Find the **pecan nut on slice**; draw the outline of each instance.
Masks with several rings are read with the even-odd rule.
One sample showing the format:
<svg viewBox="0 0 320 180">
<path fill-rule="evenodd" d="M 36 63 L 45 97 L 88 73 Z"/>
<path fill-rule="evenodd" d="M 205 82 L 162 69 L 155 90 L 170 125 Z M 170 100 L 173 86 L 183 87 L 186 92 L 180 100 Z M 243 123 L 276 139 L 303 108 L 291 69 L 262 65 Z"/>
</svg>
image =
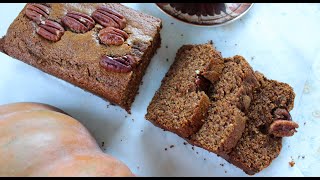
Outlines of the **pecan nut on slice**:
<svg viewBox="0 0 320 180">
<path fill-rule="evenodd" d="M 293 136 L 296 131 L 297 133 L 296 128 L 300 127 L 299 126 L 298 124 L 292 121 L 284 120 L 275 120 L 270 126 L 269 130 L 269 134 L 272 134 L 277 137 L 284 137 Z"/>
<path fill-rule="evenodd" d="M 286 109 L 282 108 L 277 108 L 274 112 L 273 114 L 276 119 L 274 121 L 270 126 L 268 132 L 276 137 L 284 137 L 293 136 L 296 131 L 297 133 L 296 129 L 300 126 L 297 123 L 292 121 L 292 118 L 290 114 Z"/>
</svg>

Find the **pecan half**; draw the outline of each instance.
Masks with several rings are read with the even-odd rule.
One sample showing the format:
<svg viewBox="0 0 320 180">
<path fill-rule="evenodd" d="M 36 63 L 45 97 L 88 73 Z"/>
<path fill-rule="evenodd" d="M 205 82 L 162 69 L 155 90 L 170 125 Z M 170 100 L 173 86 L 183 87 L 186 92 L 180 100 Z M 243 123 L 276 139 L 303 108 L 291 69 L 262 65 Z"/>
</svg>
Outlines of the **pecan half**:
<svg viewBox="0 0 320 180">
<path fill-rule="evenodd" d="M 79 33 L 84 33 L 90 30 L 95 26 L 95 22 L 90 16 L 79 12 L 72 11 L 70 12 L 69 12 L 61 19 L 62 23 L 66 26 L 72 31 Z"/>
<path fill-rule="evenodd" d="M 28 4 L 26 7 L 25 14 L 26 16 L 38 24 L 40 24 L 40 23 L 48 18 L 50 12 L 50 8 L 42 4 Z"/>
<path fill-rule="evenodd" d="M 205 91 L 203 92 L 207 93 L 210 87 L 211 83 L 211 82 L 202 76 L 203 75 L 197 74 L 196 77 L 195 81 L 196 87 L 198 91 Z"/>
<path fill-rule="evenodd" d="M 92 16 L 94 20 L 100 24 L 105 27 L 113 27 L 121 29 L 124 29 L 126 25 L 126 20 L 124 16 L 114 10 L 111 9 L 105 6 L 102 6 L 100 7 L 92 13 Z"/>
<path fill-rule="evenodd" d="M 298 124 L 292 121 L 284 120 L 276 120 L 270 125 L 269 130 L 269 134 L 272 134 L 277 137 L 284 137 L 293 136 L 295 132 L 297 132 L 295 128 L 298 128 L 299 126 Z"/>
<path fill-rule="evenodd" d="M 109 71 L 115 72 L 124 73 L 132 71 L 132 69 L 136 67 L 137 63 L 135 58 L 133 57 L 135 56 L 128 55 L 124 55 L 126 56 L 117 57 L 103 56 L 100 62 L 100 65 L 104 68 Z"/>
<path fill-rule="evenodd" d="M 39 35 L 48 40 L 56 42 L 57 41 L 59 41 L 64 33 L 64 28 L 58 23 L 54 21 L 50 20 L 46 20 L 42 22 L 41 23 L 37 29 L 36 31 Z"/>
<path fill-rule="evenodd" d="M 292 120 L 290 113 L 285 109 L 283 108 L 277 108 L 273 113 L 276 119 L 291 120 Z"/>
<path fill-rule="evenodd" d="M 101 30 L 100 31 L 98 35 L 100 39 L 101 43 L 105 44 L 106 45 L 122 45 L 127 38 L 129 37 L 127 33 L 125 31 L 112 27 L 107 27 Z"/>
</svg>

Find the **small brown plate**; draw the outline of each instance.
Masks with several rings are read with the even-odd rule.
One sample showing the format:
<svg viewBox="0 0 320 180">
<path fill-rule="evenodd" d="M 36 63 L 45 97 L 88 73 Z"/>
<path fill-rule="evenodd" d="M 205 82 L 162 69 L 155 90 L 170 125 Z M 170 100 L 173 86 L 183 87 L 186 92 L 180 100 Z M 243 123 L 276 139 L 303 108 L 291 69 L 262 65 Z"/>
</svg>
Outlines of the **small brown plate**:
<svg viewBox="0 0 320 180">
<path fill-rule="evenodd" d="M 248 12 L 253 5 L 253 3 L 155 3 L 162 11 L 171 16 L 179 20 L 190 24 L 202 26 L 219 26 L 227 24 L 232 22 L 238 19 Z"/>
</svg>

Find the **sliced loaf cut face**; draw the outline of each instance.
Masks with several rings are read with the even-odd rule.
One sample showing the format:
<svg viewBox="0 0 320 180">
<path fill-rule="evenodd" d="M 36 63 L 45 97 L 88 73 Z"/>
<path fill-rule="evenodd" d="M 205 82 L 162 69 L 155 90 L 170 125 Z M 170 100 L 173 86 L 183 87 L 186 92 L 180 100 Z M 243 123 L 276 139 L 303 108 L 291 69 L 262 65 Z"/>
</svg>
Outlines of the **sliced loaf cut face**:
<svg viewBox="0 0 320 180">
<path fill-rule="evenodd" d="M 242 133 L 244 130 L 247 118 L 246 113 L 249 109 L 254 90 L 258 86 L 258 82 L 251 67 L 242 56 L 235 56 L 230 58 L 224 58 L 224 65 L 219 79 L 213 84 L 211 92 L 209 92 L 210 104 L 208 115 L 203 125 L 197 133 L 192 136 L 191 141 L 196 145 L 219 155 L 223 155 L 229 153 L 241 137 Z"/>
<path fill-rule="evenodd" d="M 219 52 L 216 51 L 212 45 L 208 43 L 209 44 L 195 45 L 183 45 L 178 51 L 176 55 L 175 61 L 170 68 L 163 80 L 161 86 L 153 98 L 147 110 L 146 118 L 154 124 L 159 127 L 172 132 L 184 138 L 188 138 L 192 135 L 197 132 L 204 122 L 204 118 L 206 117 L 210 102 L 209 98 L 206 93 L 210 85 L 209 81 L 205 79 L 201 73 L 208 72 L 217 76 L 220 74 L 215 68 L 214 64 L 223 64 L 222 58 Z M 210 79 L 213 80 L 218 79 L 218 77 L 214 77 Z"/>
<path fill-rule="evenodd" d="M 272 161 L 279 155 L 282 145 L 282 137 L 276 137 L 269 132 L 272 123 L 280 119 L 284 119 L 292 122 L 289 112 L 293 108 L 295 95 L 294 91 L 288 84 L 266 79 L 260 72 L 255 72 L 256 76 L 261 87 L 255 91 L 249 110 L 247 114 L 248 118 L 244 133 L 235 147 L 229 155 L 223 157 L 236 166 L 244 170 L 248 174 L 252 175 L 262 170 L 270 165 Z M 276 112 L 282 112 L 280 114 Z"/>
</svg>

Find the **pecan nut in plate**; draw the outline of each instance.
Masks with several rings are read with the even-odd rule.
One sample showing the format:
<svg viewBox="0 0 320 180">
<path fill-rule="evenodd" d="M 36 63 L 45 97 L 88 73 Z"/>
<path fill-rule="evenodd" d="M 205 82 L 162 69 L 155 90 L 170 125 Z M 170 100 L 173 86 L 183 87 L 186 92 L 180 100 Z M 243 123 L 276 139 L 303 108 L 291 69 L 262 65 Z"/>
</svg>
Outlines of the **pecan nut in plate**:
<svg viewBox="0 0 320 180">
<path fill-rule="evenodd" d="M 41 36 L 46 39 L 54 42 L 59 41 L 64 33 L 64 28 L 58 23 L 54 21 L 50 20 L 46 20 L 42 22 L 41 23 L 37 29 L 36 32 Z"/>
<path fill-rule="evenodd" d="M 269 134 L 272 134 L 277 137 L 284 137 L 293 136 L 296 131 L 297 133 L 296 128 L 300 127 L 299 126 L 298 124 L 292 121 L 284 120 L 276 120 L 270 125 L 269 130 Z"/>
<path fill-rule="evenodd" d="M 120 29 L 124 29 L 126 26 L 126 20 L 124 16 L 117 12 L 116 11 L 104 6 L 102 6 L 100 7 L 92 13 L 92 16 L 94 20 L 100 24 L 105 27 L 114 27 Z"/>
<path fill-rule="evenodd" d="M 136 67 L 137 63 L 135 58 L 131 55 L 124 55 L 126 56 L 117 57 L 103 56 L 100 62 L 100 65 L 105 69 L 112 72 L 124 73 L 132 71 L 132 69 Z"/>
<path fill-rule="evenodd" d="M 84 33 L 90 30 L 95 26 L 95 22 L 90 16 L 79 12 L 78 12 L 73 11 L 69 12 L 61 19 L 62 23 L 72 31 L 79 33 Z"/>
<path fill-rule="evenodd" d="M 127 33 L 125 31 L 112 27 L 107 27 L 101 30 L 100 30 L 98 35 L 100 39 L 101 43 L 105 44 L 106 45 L 122 45 L 127 38 L 129 37 Z"/>
<path fill-rule="evenodd" d="M 40 24 L 40 23 L 48 18 L 50 12 L 50 8 L 42 4 L 28 4 L 26 7 L 25 14 L 27 17 L 38 24 Z"/>
</svg>

